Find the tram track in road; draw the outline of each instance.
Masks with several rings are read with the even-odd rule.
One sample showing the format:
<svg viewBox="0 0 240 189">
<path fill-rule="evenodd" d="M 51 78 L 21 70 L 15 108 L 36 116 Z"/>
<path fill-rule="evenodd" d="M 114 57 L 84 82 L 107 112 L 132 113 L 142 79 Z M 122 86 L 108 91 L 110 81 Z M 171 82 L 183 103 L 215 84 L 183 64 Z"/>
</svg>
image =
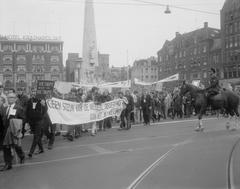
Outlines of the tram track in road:
<svg viewBox="0 0 240 189">
<path fill-rule="evenodd" d="M 227 188 L 230 189 L 237 189 L 237 188 L 234 183 L 234 179 L 233 166 L 233 160 L 234 154 L 238 145 L 240 145 L 240 137 L 234 144 L 231 150 L 227 164 Z"/>
<path fill-rule="evenodd" d="M 165 153 L 161 156 L 153 163 L 138 176 L 126 189 L 136 189 L 138 186 L 144 179 L 145 178 L 157 167 L 159 166 L 162 161 L 163 161 L 168 157 L 175 151 L 177 147 L 182 146 L 184 145 L 192 142 L 192 137 L 191 137 L 187 139 L 182 142 L 175 145 L 171 148 Z"/>
</svg>

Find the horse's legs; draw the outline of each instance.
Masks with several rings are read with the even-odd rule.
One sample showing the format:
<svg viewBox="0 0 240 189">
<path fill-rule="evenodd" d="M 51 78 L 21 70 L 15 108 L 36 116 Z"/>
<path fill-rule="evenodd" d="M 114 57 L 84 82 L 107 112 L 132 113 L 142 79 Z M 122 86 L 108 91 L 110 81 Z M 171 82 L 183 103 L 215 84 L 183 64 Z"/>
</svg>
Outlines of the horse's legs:
<svg viewBox="0 0 240 189">
<path fill-rule="evenodd" d="M 198 119 L 198 125 L 196 129 L 194 130 L 197 131 L 203 131 L 204 129 L 202 121 L 202 117 L 205 109 L 203 108 L 201 108 L 199 112 Z"/>
<path fill-rule="evenodd" d="M 235 116 L 234 115 L 235 118 L 235 129 L 239 128 L 239 116 L 238 107 L 234 110 Z"/>
<path fill-rule="evenodd" d="M 233 124 L 233 128 L 231 129 L 232 131 L 236 130 L 236 124 L 237 124 L 235 116 L 235 111 L 233 110 L 228 111 L 229 114 L 227 124 L 226 122 L 226 127 L 228 131 L 232 126 Z M 234 121 L 235 119 L 235 123 Z"/>
</svg>

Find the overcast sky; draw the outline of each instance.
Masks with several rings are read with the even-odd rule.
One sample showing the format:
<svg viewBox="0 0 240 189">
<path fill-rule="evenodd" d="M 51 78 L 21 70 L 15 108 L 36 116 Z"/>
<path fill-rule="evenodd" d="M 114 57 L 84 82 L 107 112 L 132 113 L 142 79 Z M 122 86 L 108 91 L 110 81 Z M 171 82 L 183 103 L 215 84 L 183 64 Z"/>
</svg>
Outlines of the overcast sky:
<svg viewBox="0 0 240 189">
<path fill-rule="evenodd" d="M 128 52 L 128 61 L 131 66 L 134 60 L 155 56 L 157 52 L 162 46 L 166 39 L 170 40 L 175 36 L 175 32 L 185 33 L 203 27 L 203 22 L 208 22 L 210 27 L 220 28 L 220 15 L 209 14 L 177 9 L 170 6 L 172 14 L 164 14 L 165 6 L 148 5 L 132 0 L 95 0 L 94 3 L 98 50 L 102 53 L 106 53 L 110 54 L 110 64 L 116 66 L 123 66 L 127 65 L 127 50 Z M 0 34 L 9 35 L 9 34 L 22 35 L 37 35 L 60 36 L 64 42 L 64 66 L 66 58 L 68 52 L 76 52 L 82 55 L 83 26 L 84 14 L 84 0 L 0 0 Z M 177 6 L 211 12 L 219 14 L 225 0 L 143 0 L 146 1 Z"/>
</svg>

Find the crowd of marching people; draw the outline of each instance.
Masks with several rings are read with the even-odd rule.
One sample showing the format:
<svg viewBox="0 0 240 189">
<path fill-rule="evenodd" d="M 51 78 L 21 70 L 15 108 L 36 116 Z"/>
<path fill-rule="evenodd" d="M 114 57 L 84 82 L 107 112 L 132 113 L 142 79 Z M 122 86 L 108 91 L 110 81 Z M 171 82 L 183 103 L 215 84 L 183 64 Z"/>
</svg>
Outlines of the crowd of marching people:
<svg viewBox="0 0 240 189">
<path fill-rule="evenodd" d="M 73 89 L 67 94 L 63 95 L 55 91 L 48 98 L 53 97 L 79 103 L 88 102 L 94 102 L 95 104 L 99 104 L 113 100 L 118 98 L 123 99 L 124 104 L 124 108 L 119 117 L 108 117 L 103 120 L 91 123 L 71 126 L 66 126 L 66 132 L 59 132 L 63 126 L 58 124 L 52 124 L 47 112 L 48 108 L 46 103 L 46 99 L 38 97 L 35 88 L 33 88 L 28 95 L 23 91 L 16 91 L 13 89 L 6 91 L 3 90 L 3 86 L 0 86 L 0 147 L 3 152 L 3 156 L 5 164 L 1 171 L 12 169 L 12 163 L 14 154 L 17 154 L 20 163 L 24 163 L 26 157 L 31 158 L 36 154 L 44 153 L 44 148 L 42 142 L 43 135 L 48 141 L 48 149 L 52 149 L 55 140 L 55 136 L 63 134 L 61 135 L 67 140 L 72 141 L 86 133 L 95 136 L 98 131 L 104 131 L 112 127 L 112 125 L 119 125 L 119 130 L 129 130 L 132 124 L 137 124 L 144 123 L 147 127 L 152 122 L 156 122 L 162 119 L 172 118 L 173 120 L 176 115 L 180 118 L 184 116 L 189 117 L 193 111 L 191 105 L 191 97 L 186 95 L 183 99 L 180 97 L 178 88 L 174 89 L 173 92 L 167 92 L 167 90 L 160 92 L 155 91 L 149 92 L 145 90 L 141 93 L 134 91 L 127 90 L 123 92 L 120 91 L 115 95 L 107 90 L 100 91 L 97 87 L 94 87 L 89 90 L 85 90 L 81 88 Z M 32 143 L 27 155 L 26 156 L 21 146 L 21 141 L 26 134 L 26 132 L 33 135 Z M 37 147 L 39 151 L 35 152 Z"/>
</svg>

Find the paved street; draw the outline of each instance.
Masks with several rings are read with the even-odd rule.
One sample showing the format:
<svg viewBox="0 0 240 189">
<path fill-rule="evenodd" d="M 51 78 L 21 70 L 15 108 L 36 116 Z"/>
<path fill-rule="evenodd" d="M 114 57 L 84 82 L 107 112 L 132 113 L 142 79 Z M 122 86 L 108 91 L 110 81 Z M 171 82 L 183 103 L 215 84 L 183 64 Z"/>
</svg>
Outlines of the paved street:
<svg viewBox="0 0 240 189">
<path fill-rule="evenodd" d="M 225 126 L 225 121 L 210 118 L 203 122 L 205 126 L 205 133 L 194 133 L 194 127 L 197 121 L 187 120 L 176 121 L 165 123 L 155 124 L 149 127 L 143 126 L 137 126 L 128 131 L 119 131 L 116 129 L 112 129 L 105 132 L 99 132 L 96 137 L 85 136 L 78 139 L 73 142 L 69 142 L 58 137 L 54 150 L 47 151 L 43 154 L 34 156 L 30 161 L 28 158 L 23 166 L 15 166 L 12 170 L 0 173 L 0 187 L 6 189 L 76 189 L 82 188 L 85 189 L 107 189 L 140 188 L 138 189 L 157 188 L 183 189 L 192 188 L 231 188 L 239 188 L 240 184 L 239 180 L 240 176 L 240 144 L 235 142 L 239 141 L 240 131 L 226 131 Z M 29 149 L 30 142 L 31 138 L 27 138 L 24 143 L 25 150 Z"/>
</svg>

